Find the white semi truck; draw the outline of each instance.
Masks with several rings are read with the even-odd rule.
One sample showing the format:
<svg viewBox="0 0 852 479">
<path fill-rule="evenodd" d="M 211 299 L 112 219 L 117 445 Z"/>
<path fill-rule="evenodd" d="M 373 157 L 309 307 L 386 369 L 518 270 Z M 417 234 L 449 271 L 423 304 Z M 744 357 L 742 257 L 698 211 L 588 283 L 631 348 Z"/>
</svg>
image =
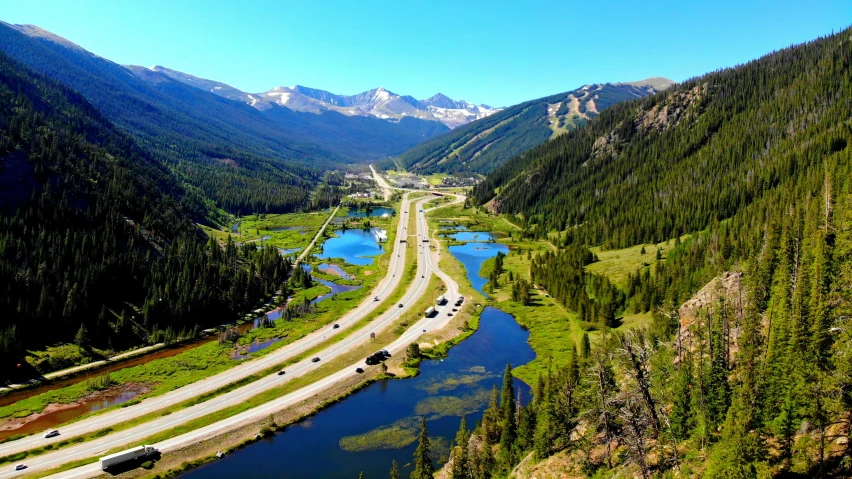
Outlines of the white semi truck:
<svg viewBox="0 0 852 479">
<path fill-rule="evenodd" d="M 435 315 L 436 311 L 434 307 L 432 306 L 430 306 L 425 312 L 425 316 L 428 317 L 432 317 Z"/>
<path fill-rule="evenodd" d="M 446 300 L 444 295 L 440 295 L 437 299 L 437 303 L 438 305 L 442 305 L 445 304 Z"/>
<path fill-rule="evenodd" d="M 105 456 L 100 459 L 102 470 L 105 470 L 110 467 L 129 461 L 151 456 L 158 452 L 155 447 L 148 445 L 144 445 L 109 455 Z"/>
</svg>

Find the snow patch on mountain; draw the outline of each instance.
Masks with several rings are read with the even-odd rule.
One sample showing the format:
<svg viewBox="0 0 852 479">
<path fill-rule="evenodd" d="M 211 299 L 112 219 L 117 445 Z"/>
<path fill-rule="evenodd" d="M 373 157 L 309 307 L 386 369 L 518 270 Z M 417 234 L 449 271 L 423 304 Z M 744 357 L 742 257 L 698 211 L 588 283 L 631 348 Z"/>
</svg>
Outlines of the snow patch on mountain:
<svg viewBox="0 0 852 479">
<path fill-rule="evenodd" d="M 157 65 L 146 70 L 162 74 L 172 79 L 213 93 L 232 100 L 242 101 L 259 110 L 271 109 L 273 104 L 286 107 L 295 111 L 315 113 L 334 111 L 349 116 L 370 116 L 390 121 L 399 121 L 404 117 L 411 117 L 442 122 L 452 129 L 492 114 L 501 110 L 484 105 L 477 105 L 464 101 L 457 101 L 439 93 L 425 100 L 420 100 L 408 95 L 400 95 L 381 87 L 353 95 L 341 95 L 318 89 L 298 85 L 277 87 L 262 93 L 246 93 L 223 83 L 201 78 Z M 139 67 L 129 67 L 130 70 L 138 72 Z"/>
</svg>

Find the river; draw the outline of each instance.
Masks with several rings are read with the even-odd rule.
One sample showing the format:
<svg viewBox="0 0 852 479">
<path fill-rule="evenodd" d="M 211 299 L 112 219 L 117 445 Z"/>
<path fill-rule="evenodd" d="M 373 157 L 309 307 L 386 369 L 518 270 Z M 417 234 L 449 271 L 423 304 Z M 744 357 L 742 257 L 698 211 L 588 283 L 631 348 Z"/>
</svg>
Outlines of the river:
<svg viewBox="0 0 852 479">
<path fill-rule="evenodd" d="M 536 355 L 527 342 L 529 333 L 518 325 L 512 316 L 495 308 L 487 307 L 481 313 L 479 328 L 471 337 L 451 349 L 446 359 L 422 361 L 420 375 L 409 379 L 379 381 L 280 433 L 239 450 L 224 458 L 190 471 L 180 477 L 195 479 L 209 479 L 223 477 L 353 479 L 361 473 L 370 478 L 386 477 L 394 459 L 399 464 L 401 477 L 409 476 L 421 417 L 426 417 L 433 448 L 435 465 L 439 467 L 446 460 L 451 442 L 459 426 L 461 416 L 466 415 L 469 428 L 473 428 L 487 406 L 492 387 L 501 385 L 503 371 L 507 363 L 517 366 L 530 362 Z M 485 260 L 509 249 L 500 243 L 469 243 L 450 250 L 464 265 L 479 291 L 486 280 L 477 274 Z M 530 399 L 530 388 L 516 379 L 515 385 L 524 403 Z"/>
</svg>

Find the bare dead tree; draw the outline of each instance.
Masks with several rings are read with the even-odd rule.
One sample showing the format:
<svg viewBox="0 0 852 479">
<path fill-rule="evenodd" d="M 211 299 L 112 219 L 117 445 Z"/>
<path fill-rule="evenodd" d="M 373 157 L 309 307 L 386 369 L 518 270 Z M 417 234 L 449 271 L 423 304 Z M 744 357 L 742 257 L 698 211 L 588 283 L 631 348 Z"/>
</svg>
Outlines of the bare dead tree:
<svg viewBox="0 0 852 479">
<path fill-rule="evenodd" d="M 646 433 L 649 422 L 649 417 L 646 413 L 642 403 L 643 401 L 634 394 L 628 393 L 624 399 L 624 406 L 619 409 L 619 418 L 624 422 L 626 433 L 623 437 L 632 461 L 638 465 L 642 473 L 642 477 L 646 479 L 650 477 L 650 471 L 647 462 L 647 456 L 648 448 L 646 440 Z"/>
<path fill-rule="evenodd" d="M 647 411 L 653 432 L 655 437 L 659 436 L 660 423 L 656 409 L 655 401 L 650 391 L 650 375 L 648 367 L 648 363 L 653 352 L 651 346 L 647 344 L 645 336 L 642 331 L 629 331 L 621 337 L 621 353 L 627 360 L 627 364 L 629 372 L 635 381 L 637 390 L 641 397 Z"/>
</svg>

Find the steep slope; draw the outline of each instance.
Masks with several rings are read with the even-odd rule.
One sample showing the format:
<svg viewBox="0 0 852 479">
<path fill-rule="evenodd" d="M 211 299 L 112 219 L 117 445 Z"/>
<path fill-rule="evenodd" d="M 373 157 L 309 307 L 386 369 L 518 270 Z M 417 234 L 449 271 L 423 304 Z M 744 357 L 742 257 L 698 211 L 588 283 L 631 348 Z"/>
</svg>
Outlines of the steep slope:
<svg viewBox="0 0 852 479">
<path fill-rule="evenodd" d="M 259 110 L 264 110 L 271 107 L 271 103 L 259 98 L 255 95 L 249 94 L 241 91 L 231 86 L 221 82 L 202 78 L 161 66 L 155 65 L 149 69 L 157 73 L 161 73 L 179 82 L 207 91 L 214 93 L 225 98 L 242 102 L 254 107 Z M 126 67 L 135 71 L 141 71 L 143 67 L 133 66 Z"/>
<path fill-rule="evenodd" d="M 547 217 L 548 226 L 571 230 L 593 244 L 604 242 L 616 245 L 661 241 L 689 231 L 703 230 L 711 221 L 730 217 L 798 173 L 803 160 L 823 154 L 829 140 L 815 142 L 805 133 L 811 130 L 828 131 L 838 127 L 838 118 L 848 118 L 850 101 L 835 88 L 838 64 L 828 70 L 830 52 L 843 52 L 836 38 L 778 52 L 737 68 L 710 73 L 648 98 L 617 104 L 583 127 L 512 159 L 476 188 L 473 195 L 481 204 L 489 201 L 499 192 L 493 203 L 495 210 Z"/>
<path fill-rule="evenodd" d="M 546 293 L 584 321 L 564 320 L 563 332 L 579 326 L 588 331 L 577 354 L 570 342 L 552 358 L 565 366 L 541 375 L 534 400 L 523 408 L 492 405 L 473 435 L 500 446 L 484 455 L 471 447 L 470 465 L 498 459 L 493 475 L 520 477 L 702 477 L 707 479 L 805 477 L 852 477 L 852 208 L 852 28 L 839 33 L 768 55 L 740 67 L 713 72 L 651 97 L 615 105 L 581 128 L 513 159 L 475 188 L 473 199 L 507 214 L 523 233 L 560 246 L 527 256 L 534 294 Z M 645 316 L 648 326 L 629 330 L 629 317 Z M 546 328 L 547 335 L 557 335 L 548 322 L 539 320 L 529 330 Z M 495 276 L 493 283 L 507 287 L 510 279 Z M 513 292 L 528 287 L 515 276 Z M 586 246 L 604 244 L 596 255 Z"/>
<path fill-rule="evenodd" d="M 0 50 L 38 72 L 48 76 L 79 92 L 116 124 L 134 136 L 143 147 L 150 150 L 178 176 L 224 207 L 236 211 L 289 210 L 304 203 L 328 159 L 339 159 L 321 147 L 288 137 L 268 121 L 255 109 L 184 85 L 154 72 L 147 78 L 139 78 L 127 69 L 75 46 L 71 47 L 67 41 L 55 42 L 54 37 L 36 29 L 0 24 Z"/>
<path fill-rule="evenodd" d="M 353 95 L 340 95 L 319 89 L 297 85 L 291 87 L 281 86 L 262 93 L 247 93 L 221 82 L 205 79 L 161 66 L 153 66 L 150 70 L 163 74 L 179 82 L 202 89 L 223 97 L 245 103 L 263 112 L 275 104 L 295 111 L 319 114 L 326 112 L 335 112 L 347 116 L 376 118 L 395 123 L 405 118 L 435 122 L 439 122 L 451 128 L 459 126 L 489 115 L 500 110 L 486 105 L 475 105 L 465 101 L 456 101 L 439 93 L 428 99 L 421 101 L 407 95 L 398 95 L 381 87 Z M 128 67 L 138 71 L 143 67 Z M 428 127 L 416 126 L 421 130 Z M 409 126 L 416 123 L 408 121 Z"/>
<path fill-rule="evenodd" d="M 127 66 L 138 76 L 153 84 L 166 84 L 161 75 L 181 83 L 238 102 L 247 104 L 261 111 L 260 117 L 292 138 L 298 138 L 302 141 L 312 140 L 347 161 L 376 160 L 400 153 L 417 144 L 449 130 L 439 122 L 422 120 L 405 116 L 402 121 L 389 122 L 372 116 L 347 116 L 330 109 L 306 107 L 302 108 L 289 108 L 295 104 L 293 99 L 282 106 L 275 102 L 265 100 L 261 95 L 245 93 L 224 83 L 208 80 L 159 66 L 149 69 L 137 66 Z M 237 105 L 243 109 L 249 109 L 243 105 Z"/>
<path fill-rule="evenodd" d="M 400 155 L 397 161 L 399 166 L 423 173 L 448 172 L 466 172 L 487 173 L 512 157 L 566 132 L 594 117 L 602 110 L 615 103 L 655 93 L 660 88 L 671 84 L 671 80 L 658 79 L 628 84 L 601 84 L 587 85 L 572 91 L 530 101 L 511 107 L 421 144 Z M 448 104 L 437 98 L 434 104 Z"/>
<path fill-rule="evenodd" d="M 193 223 L 193 212 L 186 192 L 163 165 L 153 159 L 114 126 L 83 97 L 55 81 L 34 73 L 0 52 L 0 270 L 0 381 L 25 372 L 9 365 L 21 361 L 25 349 L 75 340 L 85 354 L 96 355 L 92 347 L 106 350 L 189 336 L 199 326 L 217 323 L 232 318 L 238 309 L 246 308 L 284 281 L 287 265 L 274 250 L 238 252 L 232 244 L 224 254 L 216 244 L 208 245 Z M 227 257 L 226 264 L 246 267 L 210 268 Z M 264 274 L 250 276 L 247 268 L 250 263 Z"/>
</svg>

